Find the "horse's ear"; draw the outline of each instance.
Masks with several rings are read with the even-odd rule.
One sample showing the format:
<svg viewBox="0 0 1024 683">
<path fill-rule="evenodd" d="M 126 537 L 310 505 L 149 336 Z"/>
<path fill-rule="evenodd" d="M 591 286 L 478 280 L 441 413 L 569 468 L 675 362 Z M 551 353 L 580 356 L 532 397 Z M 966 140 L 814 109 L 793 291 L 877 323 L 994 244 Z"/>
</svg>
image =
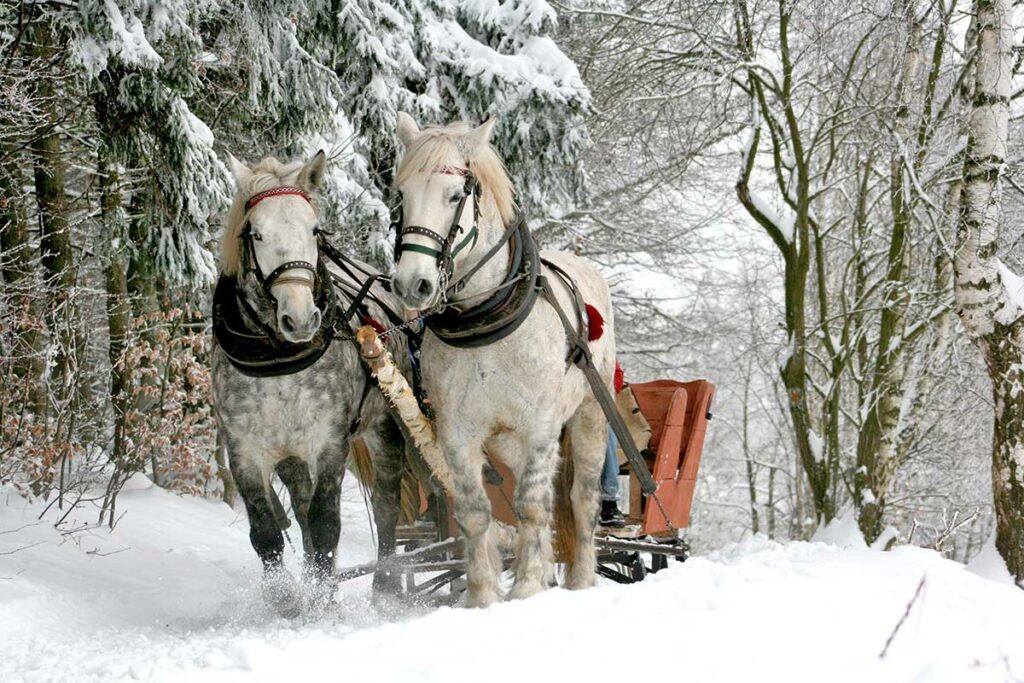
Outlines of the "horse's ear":
<svg viewBox="0 0 1024 683">
<path fill-rule="evenodd" d="M 493 129 L 496 119 L 490 118 L 465 135 L 462 140 L 467 158 L 471 160 L 477 157 L 478 154 L 489 145 Z"/>
<path fill-rule="evenodd" d="M 321 186 L 325 172 L 326 164 L 326 156 L 323 150 L 319 150 L 316 155 L 306 163 L 300 171 L 298 177 L 298 182 L 300 186 L 308 191 L 317 191 Z"/>
<path fill-rule="evenodd" d="M 398 137 L 407 149 L 420 131 L 419 126 L 411 116 L 403 111 L 398 111 L 396 121 L 396 132 Z"/>
<path fill-rule="evenodd" d="M 228 159 L 236 184 L 239 189 L 246 187 L 253 174 L 251 169 L 228 152 Z"/>
</svg>

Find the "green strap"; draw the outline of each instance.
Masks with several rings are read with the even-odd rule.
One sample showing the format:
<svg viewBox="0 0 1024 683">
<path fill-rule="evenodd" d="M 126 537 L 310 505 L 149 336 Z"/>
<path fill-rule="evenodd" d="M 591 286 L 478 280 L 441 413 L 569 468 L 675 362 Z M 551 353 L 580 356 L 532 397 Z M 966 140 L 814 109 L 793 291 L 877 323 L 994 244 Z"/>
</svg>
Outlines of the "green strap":
<svg viewBox="0 0 1024 683">
<path fill-rule="evenodd" d="M 401 251 L 411 251 L 427 255 L 436 258 L 440 258 L 441 252 L 435 249 L 426 246 L 415 244 L 401 244 Z"/>
<path fill-rule="evenodd" d="M 472 241 L 471 249 L 475 247 L 478 237 L 478 228 L 474 225 L 472 229 L 468 232 L 466 236 L 455 248 L 452 253 L 452 257 L 456 256 L 462 249 L 466 247 L 469 242 Z"/>
</svg>

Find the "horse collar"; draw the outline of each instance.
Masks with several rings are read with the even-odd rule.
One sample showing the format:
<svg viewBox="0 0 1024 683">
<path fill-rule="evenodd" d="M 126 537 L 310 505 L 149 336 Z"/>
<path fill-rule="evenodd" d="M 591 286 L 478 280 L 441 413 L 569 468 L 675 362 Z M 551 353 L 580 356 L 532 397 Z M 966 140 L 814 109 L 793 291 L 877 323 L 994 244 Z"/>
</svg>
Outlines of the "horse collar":
<svg viewBox="0 0 1024 683">
<path fill-rule="evenodd" d="M 426 324 L 441 341 L 456 347 L 479 347 L 491 344 L 511 334 L 524 322 L 531 312 L 539 291 L 537 284 L 540 273 L 540 260 L 537 246 L 526 224 L 525 214 L 521 213 L 496 248 L 508 243 L 512 248 L 509 269 L 504 281 L 485 301 L 463 311 L 450 306 L 425 318 Z M 487 260 L 498 252 L 493 248 L 481 261 Z M 474 268 L 459 280 L 463 282 L 478 269 Z"/>
</svg>

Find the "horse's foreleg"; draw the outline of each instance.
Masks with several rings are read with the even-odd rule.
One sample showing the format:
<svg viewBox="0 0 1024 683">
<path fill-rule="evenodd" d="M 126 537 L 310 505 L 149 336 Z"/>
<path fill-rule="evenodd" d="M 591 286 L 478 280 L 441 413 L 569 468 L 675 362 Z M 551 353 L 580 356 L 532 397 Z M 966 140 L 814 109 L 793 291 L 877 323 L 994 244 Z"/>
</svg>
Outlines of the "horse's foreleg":
<svg viewBox="0 0 1024 683">
<path fill-rule="evenodd" d="M 339 450 L 330 449 L 321 454 L 317 461 L 317 474 L 316 485 L 310 505 L 309 524 L 313 549 L 312 570 L 316 576 L 322 580 L 330 578 L 333 574 L 341 527 L 340 514 L 340 501 L 341 489 L 348 449 L 349 440 L 346 436 L 339 445 Z"/>
<path fill-rule="evenodd" d="M 600 475 L 604 460 L 607 434 L 607 424 L 597 400 L 587 399 L 577 410 L 569 424 L 574 471 L 570 497 L 575 523 L 575 545 L 574 560 L 567 569 L 566 588 L 579 589 L 590 587 L 595 583 L 596 559 L 593 539 L 598 519 L 600 500 Z"/>
<path fill-rule="evenodd" d="M 521 472 L 517 474 L 515 508 L 519 524 L 516 560 L 514 568 L 515 583 L 510 595 L 511 599 L 529 597 L 547 588 L 553 580 L 553 562 L 550 530 L 551 526 L 553 478 L 558 464 L 558 442 L 554 439 L 527 446 L 525 450 L 525 463 Z"/>
<path fill-rule="evenodd" d="M 239 493 L 245 504 L 250 526 L 250 542 L 263 564 L 264 574 L 262 587 L 264 599 L 282 616 L 295 616 L 302 610 L 302 599 L 296 583 L 283 566 L 284 540 L 270 497 L 268 477 L 254 464 L 235 457 L 229 439 L 229 453 L 232 453 L 231 470 Z"/>
<path fill-rule="evenodd" d="M 288 490 L 291 501 L 291 505 L 302 534 L 303 550 L 307 561 L 311 560 L 313 552 L 312 541 L 308 521 L 309 511 L 313 489 L 313 484 L 307 463 L 293 456 L 284 460 L 277 465 L 276 471 Z"/>
<path fill-rule="evenodd" d="M 397 594 L 401 588 L 400 575 L 388 560 L 395 552 L 395 538 L 397 522 L 400 514 L 401 480 L 404 469 L 404 444 L 401 432 L 392 419 L 383 419 L 379 428 L 366 439 L 373 458 L 374 482 L 371 499 L 378 540 L 378 569 L 373 578 L 373 589 L 376 594 Z"/>
<path fill-rule="evenodd" d="M 444 444 L 453 476 L 455 517 L 465 540 L 466 552 L 468 595 L 468 607 L 480 607 L 488 605 L 500 599 L 499 581 L 501 569 L 501 560 L 491 528 L 491 506 L 483 485 L 481 467 L 482 457 L 472 458 L 470 454 L 482 454 L 482 444 L 478 441 L 468 444 L 449 441 Z"/>
<path fill-rule="evenodd" d="M 233 478 L 246 507 L 250 528 L 250 541 L 266 570 L 274 570 L 280 568 L 282 564 L 284 541 L 268 490 L 269 484 L 266 476 L 256 464 L 237 457 L 232 457 L 230 463 Z"/>
</svg>

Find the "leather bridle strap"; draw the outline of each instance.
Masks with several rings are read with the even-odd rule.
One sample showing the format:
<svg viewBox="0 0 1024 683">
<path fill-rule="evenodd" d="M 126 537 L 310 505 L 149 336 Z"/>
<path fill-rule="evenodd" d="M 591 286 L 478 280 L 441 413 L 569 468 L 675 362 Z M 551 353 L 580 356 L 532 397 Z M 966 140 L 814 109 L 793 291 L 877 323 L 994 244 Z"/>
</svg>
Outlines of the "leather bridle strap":
<svg viewBox="0 0 1024 683">
<path fill-rule="evenodd" d="M 260 268 L 256 254 L 251 224 L 247 222 L 241 236 L 247 243 L 251 265 L 251 269 L 255 276 L 257 281 L 268 295 L 275 284 L 291 283 L 304 285 L 312 290 L 316 290 L 317 268 L 314 264 L 300 260 L 288 261 L 278 266 L 268 275 L 264 276 Z M 300 196 L 313 206 L 313 201 L 307 192 L 298 186 L 280 186 L 254 194 L 246 201 L 245 208 L 247 213 L 264 200 L 281 196 Z M 284 274 L 295 270 L 304 270 L 310 272 L 310 277 L 300 276 L 296 274 Z"/>
<path fill-rule="evenodd" d="M 301 188 L 294 186 L 280 186 L 252 195 L 246 202 L 245 207 L 246 213 L 263 200 L 274 197 L 285 195 L 292 195 L 299 196 L 303 198 L 312 205 L 313 201 L 307 192 Z"/>
<path fill-rule="evenodd" d="M 467 179 L 464 193 L 457 206 L 446 237 L 426 227 L 413 225 L 400 228 L 396 242 L 395 257 L 396 261 L 405 250 L 423 254 L 437 259 L 450 277 L 451 260 L 468 246 L 475 246 L 479 235 L 478 225 L 479 203 L 477 179 L 466 169 L 445 167 L 431 172 L 461 176 Z M 463 239 L 457 245 L 453 244 L 462 231 L 461 221 L 467 199 L 471 196 L 474 198 L 474 217 L 473 224 Z M 405 235 L 420 235 L 436 242 L 440 249 L 418 244 L 408 244 L 404 242 Z"/>
</svg>

